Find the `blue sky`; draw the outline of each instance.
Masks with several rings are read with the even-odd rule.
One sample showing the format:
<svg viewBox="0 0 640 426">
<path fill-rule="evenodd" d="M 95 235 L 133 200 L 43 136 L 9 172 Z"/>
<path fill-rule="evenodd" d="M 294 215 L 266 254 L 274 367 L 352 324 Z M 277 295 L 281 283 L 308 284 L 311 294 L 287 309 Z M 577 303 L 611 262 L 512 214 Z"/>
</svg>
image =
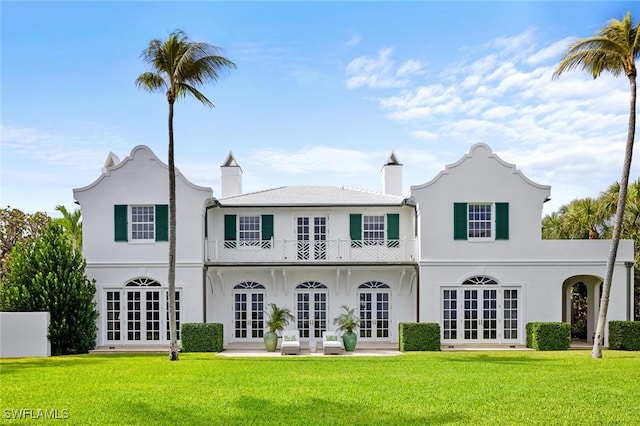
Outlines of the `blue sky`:
<svg viewBox="0 0 640 426">
<path fill-rule="evenodd" d="M 123 160 L 137 144 L 147 145 L 166 162 L 167 133 L 165 96 L 143 92 L 133 82 L 146 69 L 139 56 L 152 38 L 163 38 L 174 29 L 183 29 L 192 39 L 217 45 L 239 67 L 214 84 L 201 89 L 217 107 L 212 110 L 191 99 L 177 102 L 175 119 L 176 165 L 192 182 L 220 190 L 220 166 L 231 150 L 244 171 L 244 192 L 289 185 L 343 185 L 375 191 L 380 191 L 380 169 L 393 150 L 404 165 L 404 189 L 429 181 L 447 164 L 457 161 L 474 143 L 484 142 L 533 181 L 552 186 L 551 199 L 544 208 L 547 214 L 577 197 L 594 196 L 620 178 L 628 116 L 629 85 L 627 78 L 604 75 L 595 81 L 581 72 L 569 73 L 552 82 L 551 75 L 564 48 L 577 38 L 591 36 L 611 18 L 621 19 L 628 10 L 640 20 L 640 10 L 635 2 L 77 2 L 1 2 L 1 114 L 0 118 L 1 178 L 0 205 L 52 213 L 58 203 L 74 208 L 72 189 L 93 183 L 111 150 Z M 640 174 L 637 157 L 631 175 L 635 180 Z"/>
</svg>

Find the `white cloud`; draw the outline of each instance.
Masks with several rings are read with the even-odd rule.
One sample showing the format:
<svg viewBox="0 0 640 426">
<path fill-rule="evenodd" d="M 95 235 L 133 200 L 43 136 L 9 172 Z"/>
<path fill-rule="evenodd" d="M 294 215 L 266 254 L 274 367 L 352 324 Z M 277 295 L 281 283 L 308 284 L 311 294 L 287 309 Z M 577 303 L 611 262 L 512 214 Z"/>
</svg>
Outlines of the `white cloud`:
<svg viewBox="0 0 640 426">
<path fill-rule="evenodd" d="M 579 188 L 578 193 L 595 195 L 617 179 L 622 162 L 629 112 L 628 80 L 603 73 L 596 81 L 580 70 L 569 72 L 554 80 L 552 76 L 558 57 L 573 38 L 564 38 L 543 46 L 536 46 L 532 30 L 519 35 L 498 39 L 486 44 L 483 51 L 462 62 L 444 66 L 442 73 L 427 84 L 404 86 L 389 96 L 378 98 L 377 102 L 389 119 L 411 125 L 410 136 L 418 140 L 439 142 L 432 146 L 470 145 L 477 142 L 485 142 L 508 161 L 513 162 L 535 181 L 567 188 Z"/>
<path fill-rule="evenodd" d="M 405 86 L 410 82 L 410 77 L 420 73 L 422 69 L 421 63 L 416 60 L 408 60 L 402 63 L 395 72 L 395 62 L 390 58 L 393 51 L 391 48 L 384 48 L 379 52 L 377 57 L 373 58 L 365 56 L 361 56 L 354 59 L 347 65 L 346 72 L 347 78 L 345 84 L 347 88 L 352 89 L 361 87 L 378 88 L 400 88 Z"/>
</svg>

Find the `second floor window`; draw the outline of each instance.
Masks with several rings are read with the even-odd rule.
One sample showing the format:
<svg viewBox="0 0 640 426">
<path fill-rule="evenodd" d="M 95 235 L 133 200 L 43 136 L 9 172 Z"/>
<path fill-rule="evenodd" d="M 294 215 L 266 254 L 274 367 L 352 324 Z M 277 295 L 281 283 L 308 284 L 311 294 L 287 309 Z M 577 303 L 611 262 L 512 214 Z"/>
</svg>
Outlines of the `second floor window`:
<svg viewBox="0 0 640 426">
<path fill-rule="evenodd" d="M 468 238 L 492 238 L 492 204 L 468 204 Z"/>
<path fill-rule="evenodd" d="M 380 245 L 384 243 L 385 239 L 385 215 L 378 215 L 372 216 L 363 215 L 362 219 L 363 221 L 363 245 Z"/>
<path fill-rule="evenodd" d="M 261 237 L 260 216 L 239 216 L 239 221 L 238 238 L 240 245 L 247 246 L 259 246 L 261 242 Z"/>
<path fill-rule="evenodd" d="M 132 240 L 155 240 L 155 206 L 131 206 L 131 236 Z"/>
</svg>

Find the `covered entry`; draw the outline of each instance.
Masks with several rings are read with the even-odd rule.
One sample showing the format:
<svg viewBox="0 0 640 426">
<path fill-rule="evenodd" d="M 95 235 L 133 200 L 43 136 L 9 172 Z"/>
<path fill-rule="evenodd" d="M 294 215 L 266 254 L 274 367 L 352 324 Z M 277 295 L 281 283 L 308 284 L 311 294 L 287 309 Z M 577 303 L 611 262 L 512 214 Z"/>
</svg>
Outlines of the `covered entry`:
<svg viewBox="0 0 640 426">
<path fill-rule="evenodd" d="M 600 276 L 586 275 L 577 275 L 568 278 L 563 282 L 562 303 L 562 315 L 563 321 L 571 324 L 572 330 L 572 335 L 579 339 L 585 339 L 587 343 L 593 343 L 593 338 L 596 326 L 600 303 L 600 297 L 602 293 L 602 286 L 603 280 Z M 584 332 L 580 332 L 583 327 L 585 328 Z"/>
</svg>

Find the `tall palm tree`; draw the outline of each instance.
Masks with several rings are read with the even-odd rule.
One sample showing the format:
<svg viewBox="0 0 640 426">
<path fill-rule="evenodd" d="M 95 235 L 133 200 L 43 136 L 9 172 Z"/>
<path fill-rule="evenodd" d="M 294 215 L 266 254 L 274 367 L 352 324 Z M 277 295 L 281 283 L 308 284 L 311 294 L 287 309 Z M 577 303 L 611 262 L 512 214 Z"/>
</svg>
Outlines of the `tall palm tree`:
<svg viewBox="0 0 640 426">
<path fill-rule="evenodd" d="M 72 242 L 74 250 L 78 252 L 82 250 L 82 232 L 81 209 L 75 209 L 71 212 L 68 211 L 65 206 L 59 205 L 54 208 L 62 214 L 62 218 L 55 219 L 54 222 L 60 224 L 70 238 Z"/>
<path fill-rule="evenodd" d="M 610 290 L 624 216 L 627 189 L 631 165 L 634 141 L 636 120 L 636 79 L 637 73 L 635 60 L 640 54 L 640 24 L 634 26 L 630 11 L 620 20 L 613 19 L 608 22 L 607 26 L 597 31 L 595 36 L 579 40 L 569 46 L 553 74 L 553 78 L 558 78 L 563 72 L 578 68 L 591 74 L 595 80 L 604 70 L 616 76 L 624 73 L 630 81 L 630 107 L 627 139 L 618 199 L 610 248 L 605 274 L 599 314 L 592 354 L 592 358 L 601 358 L 605 323 L 608 309 Z"/>
<path fill-rule="evenodd" d="M 136 85 L 150 92 L 165 92 L 169 108 L 168 121 L 169 142 L 168 149 L 169 191 L 169 260 L 168 277 L 170 340 L 170 360 L 178 360 L 176 320 L 175 289 L 176 240 L 176 204 L 173 124 L 174 104 L 177 99 L 190 95 L 209 107 L 214 107 L 213 103 L 196 88 L 210 81 L 217 81 L 222 71 L 237 67 L 232 61 L 220 55 L 220 48 L 209 44 L 191 41 L 183 31 L 176 30 L 164 41 L 156 39 L 152 40 L 141 56 L 146 64 L 153 70 L 142 74 L 136 80 Z"/>
</svg>

